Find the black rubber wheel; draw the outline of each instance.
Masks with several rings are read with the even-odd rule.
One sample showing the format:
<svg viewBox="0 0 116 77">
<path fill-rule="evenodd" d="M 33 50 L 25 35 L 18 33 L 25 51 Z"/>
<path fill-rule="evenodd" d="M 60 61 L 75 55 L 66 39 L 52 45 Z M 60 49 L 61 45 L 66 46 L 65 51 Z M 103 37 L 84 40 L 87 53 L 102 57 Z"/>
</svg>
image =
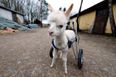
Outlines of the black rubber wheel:
<svg viewBox="0 0 116 77">
<path fill-rule="evenodd" d="M 49 56 L 52 58 L 53 58 L 53 47 L 50 48 Z"/>
<path fill-rule="evenodd" d="M 79 49 L 78 56 L 78 68 L 81 69 L 83 65 L 83 49 Z"/>
</svg>

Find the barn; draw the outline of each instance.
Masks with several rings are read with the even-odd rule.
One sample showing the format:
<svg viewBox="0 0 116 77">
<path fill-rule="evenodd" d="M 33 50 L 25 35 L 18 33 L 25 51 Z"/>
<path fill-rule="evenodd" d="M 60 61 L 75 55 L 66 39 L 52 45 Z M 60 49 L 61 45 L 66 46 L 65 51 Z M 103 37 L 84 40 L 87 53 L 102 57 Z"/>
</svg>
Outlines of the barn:
<svg viewBox="0 0 116 77">
<path fill-rule="evenodd" d="M 24 22 L 24 15 L 15 11 L 9 9 L 2 6 L 0 6 L 0 16 L 6 18 L 6 19 L 14 21 L 18 23 L 23 24 Z"/>
<path fill-rule="evenodd" d="M 111 25 L 110 26 L 109 13 L 108 5 L 107 1 L 103 1 L 85 10 L 80 12 L 78 21 L 79 23 L 79 28 L 82 32 L 83 31 L 96 34 L 109 34 L 111 35 L 113 33 Z M 116 0 L 112 0 L 112 7 L 113 13 L 113 17 L 116 23 Z M 76 23 L 77 17 L 78 14 L 76 14 L 70 17 L 70 22 L 74 22 L 75 27 L 77 27 L 77 21 Z M 115 27 L 115 33 L 116 31 L 116 25 L 114 25 Z M 72 24 L 71 25 L 72 27 Z"/>
</svg>

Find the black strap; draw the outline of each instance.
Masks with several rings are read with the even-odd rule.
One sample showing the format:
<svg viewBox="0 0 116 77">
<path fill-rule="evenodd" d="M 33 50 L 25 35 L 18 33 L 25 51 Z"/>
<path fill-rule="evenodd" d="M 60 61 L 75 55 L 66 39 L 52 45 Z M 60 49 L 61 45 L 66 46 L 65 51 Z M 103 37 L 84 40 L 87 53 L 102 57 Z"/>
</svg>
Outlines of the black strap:
<svg viewBox="0 0 116 77">
<path fill-rule="evenodd" d="M 73 43 L 73 42 L 68 40 L 68 48 L 72 48 L 71 47 Z"/>
<path fill-rule="evenodd" d="M 67 42 L 68 48 L 72 48 L 71 47 L 73 43 L 73 42 L 68 40 L 68 44 Z M 52 39 L 52 45 L 56 50 L 60 50 L 60 49 L 56 47 L 54 43 L 54 39 Z M 77 43 L 77 38 L 75 36 L 75 40 Z"/>
<path fill-rule="evenodd" d="M 56 47 L 54 43 L 54 39 L 52 39 L 52 45 L 55 49 L 59 50 L 60 49 Z"/>
</svg>

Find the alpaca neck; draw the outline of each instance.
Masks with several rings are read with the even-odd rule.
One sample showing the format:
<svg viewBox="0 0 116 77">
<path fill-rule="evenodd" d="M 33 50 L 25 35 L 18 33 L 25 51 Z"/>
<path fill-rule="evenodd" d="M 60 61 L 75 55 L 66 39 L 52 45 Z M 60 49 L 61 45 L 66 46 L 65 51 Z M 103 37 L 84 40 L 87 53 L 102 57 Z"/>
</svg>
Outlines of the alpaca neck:
<svg viewBox="0 0 116 77">
<path fill-rule="evenodd" d="M 55 43 L 57 47 L 64 47 L 64 45 L 68 44 L 64 42 L 66 42 L 66 38 L 65 40 L 66 37 L 64 33 L 63 33 L 59 36 L 55 37 Z"/>
<path fill-rule="evenodd" d="M 64 35 L 64 34 L 63 32 L 60 36 L 56 36 L 55 39 L 57 42 L 63 42 L 64 40 L 63 41 Z"/>
</svg>

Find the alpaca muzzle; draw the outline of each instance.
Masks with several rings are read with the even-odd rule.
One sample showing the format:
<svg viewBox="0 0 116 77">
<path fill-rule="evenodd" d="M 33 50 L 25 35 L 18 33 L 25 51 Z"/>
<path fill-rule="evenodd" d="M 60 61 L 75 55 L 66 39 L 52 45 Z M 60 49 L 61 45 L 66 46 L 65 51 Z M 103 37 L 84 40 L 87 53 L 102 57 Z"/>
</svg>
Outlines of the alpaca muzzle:
<svg viewBox="0 0 116 77">
<path fill-rule="evenodd" d="M 54 32 L 49 32 L 50 37 L 53 33 Z"/>
</svg>

